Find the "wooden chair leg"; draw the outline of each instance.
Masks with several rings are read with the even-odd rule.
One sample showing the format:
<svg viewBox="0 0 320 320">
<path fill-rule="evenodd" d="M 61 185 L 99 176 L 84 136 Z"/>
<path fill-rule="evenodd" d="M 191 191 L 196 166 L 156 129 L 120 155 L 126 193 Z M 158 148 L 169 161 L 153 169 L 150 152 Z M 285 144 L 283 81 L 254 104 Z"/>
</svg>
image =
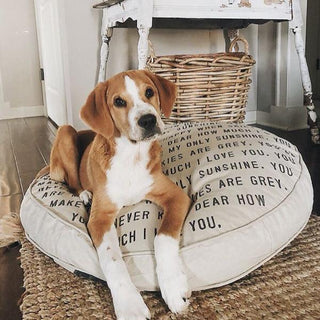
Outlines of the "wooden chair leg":
<svg viewBox="0 0 320 320">
<path fill-rule="evenodd" d="M 301 27 L 299 26 L 292 29 L 294 35 L 295 41 L 295 45 L 299 60 L 302 82 L 304 93 L 304 106 L 306 107 L 308 114 L 308 123 L 310 127 L 312 141 L 316 144 L 320 144 L 319 127 L 319 123 L 312 98 L 312 88 L 310 76 L 307 64 L 305 55 L 304 42 L 302 36 Z"/>
<path fill-rule="evenodd" d="M 305 53 L 305 46 L 302 34 L 303 19 L 300 4 L 300 0 L 292 0 L 293 15 L 293 19 L 289 23 L 289 27 L 292 31 L 294 35 L 296 51 L 297 51 L 300 67 L 302 82 L 304 93 L 304 106 L 306 107 L 308 114 L 308 123 L 310 127 L 311 136 L 312 142 L 316 144 L 320 144 L 319 127 L 319 122 L 315 111 L 315 107 L 312 100 L 312 88 L 310 76 L 309 71 L 306 60 Z"/>
<path fill-rule="evenodd" d="M 105 8 L 103 11 L 102 29 L 101 31 L 102 43 L 100 51 L 100 66 L 99 71 L 98 82 L 102 82 L 105 81 L 106 75 L 106 66 L 108 59 L 110 49 L 109 45 L 113 34 L 113 28 L 108 26 L 107 12 Z"/>
<path fill-rule="evenodd" d="M 138 50 L 138 69 L 144 69 L 146 65 L 148 54 L 148 39 L 150 28 L 143 25 L 139 25 L 138 28 L 139 35 Z"/>
</svg>

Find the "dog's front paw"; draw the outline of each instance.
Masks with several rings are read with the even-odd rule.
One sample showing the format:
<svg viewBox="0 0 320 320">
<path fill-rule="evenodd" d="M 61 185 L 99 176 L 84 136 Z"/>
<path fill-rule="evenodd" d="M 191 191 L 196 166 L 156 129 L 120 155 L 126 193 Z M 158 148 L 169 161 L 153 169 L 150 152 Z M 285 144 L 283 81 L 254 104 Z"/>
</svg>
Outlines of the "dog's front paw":
<svg viewBox="0 0 320 320">
<path fill-rule="evenodd" d="M 189 304 L 189 299 L 191 295 L 191 291 L 188 287 L 186 275 L 181 271 L 176 273 L 165 279 L 159 280 L 160 287 L 162 296 L 169 308 L 173 313 L 180 313 L 186 310 Z"/>
<path fill-rule="evenodd" d="M 188 286 L 186 274 L 183 271 L 183 267 L 179 255 L 178 241 L 171 237 L 164 235 L 158 235 L 155 239 L 155 248 L 157 264 L 157 272 L 158 280 L 162 296 L 171 311 L 175 313 L 183 312 L 189 304 L 188 298 L 191 296 L 191 291 Z"/>
<path fill-rule="evenodd" d="M 85 205 L 91 204 L 92 198 L 92 193 L 90 191 L 86 190 L 82 191 L 79 195 L 80 199 L 82 200 Z"/>
<path fill-rule="evenodd" d="M 150 311 L 144 302 L 139 292 L 138 292 L 135 287 L 132 288 L 126 288 L 121 291 L 113 301 L 116 315 L 118 320 L 144 320 L 151 319 Z"/>
</svg>

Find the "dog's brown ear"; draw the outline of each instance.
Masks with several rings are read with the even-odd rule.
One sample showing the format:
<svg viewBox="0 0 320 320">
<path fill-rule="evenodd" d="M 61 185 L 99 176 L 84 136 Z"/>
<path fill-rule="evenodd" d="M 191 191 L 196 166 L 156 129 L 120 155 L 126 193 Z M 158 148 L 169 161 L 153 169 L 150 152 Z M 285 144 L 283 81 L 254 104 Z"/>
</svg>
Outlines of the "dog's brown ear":
<svg viewBox="0 0 320 320">
<path fill-rule="evenodd" d="M 177 88 L 175 84 L 172 82 L 151 72 L 144 70 L 146 74 L 153 82 L 157 88 L 159 93 L 161 110 L 165 117 L 169 117 L 171 113 L 174 103 L 176 99 L 177 92 Z"/>
<path fill-rule="evenodd" d="M 114 133 L 114 125 L 106 99 L 106 95 L 108 84 L 107 80 L 106 82 L 100 83 L 97 86 L 89 95 L 86 102 L 80 111 L 80 118 L 96 132 L 102 135 L 106 138 L 110 138 Z"/>
</svg>

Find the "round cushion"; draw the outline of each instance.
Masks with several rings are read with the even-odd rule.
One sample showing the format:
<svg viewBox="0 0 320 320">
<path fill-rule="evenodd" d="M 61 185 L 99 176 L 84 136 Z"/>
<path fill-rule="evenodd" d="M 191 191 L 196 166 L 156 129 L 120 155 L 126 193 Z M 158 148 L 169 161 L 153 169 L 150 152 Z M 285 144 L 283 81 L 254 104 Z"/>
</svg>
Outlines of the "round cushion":
<svg viewBox="0 0 320 320">
<path fill-rule="evenodd" d="M 167 175 L 191 197 L 193 202 L 183 228 L 180 251 L 191 289 L 197 290 L 220 286 L 239 279 L 255 269 L 268 260 L 287 245 L 305 226 L 312 210 L 313 192 L 309 173 L 296 147 L 287 141 L 263 130 L 239 124 L 191 123 L 167 125 L 165 133 L 161 136 L 163 172 Z M 88 217 L 87 211 L 79 198 L 69 193 L 65 185 L 51 180 L 46 174 L 32 183 L 24 198 L 21 209 L 21 219 L 28 239 L 58 263 L 72 272 L 88 274 L 104 280 L 104 276 L 100 268 L 97 255 L 86 228 Z M 163 210 L 147 200 L 134 205 L 122 208 L 115 221 L 122 253 L 132 279 L 138 288 L 144 290 L 156 290 L 158 286 L 155 268 L 153 241 L 163 215 Z"/>
</svg>

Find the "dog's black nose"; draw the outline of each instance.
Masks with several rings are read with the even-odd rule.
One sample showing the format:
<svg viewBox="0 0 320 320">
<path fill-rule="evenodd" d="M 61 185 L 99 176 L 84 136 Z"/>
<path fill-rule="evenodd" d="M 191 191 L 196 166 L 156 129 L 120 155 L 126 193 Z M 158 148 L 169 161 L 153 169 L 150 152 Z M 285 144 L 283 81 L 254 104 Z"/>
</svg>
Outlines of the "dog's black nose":
<svg viewBox="0 0 320 320">
<path fill-rule="evenodd" d="M 152 114 L 145 114 L 147 115 L 143 115 L 138 121 L 138 125 L 144 129 L 146 130 L 150 130 L 154 128 L 156 124 L 156 117 Z"/>
</svg>

